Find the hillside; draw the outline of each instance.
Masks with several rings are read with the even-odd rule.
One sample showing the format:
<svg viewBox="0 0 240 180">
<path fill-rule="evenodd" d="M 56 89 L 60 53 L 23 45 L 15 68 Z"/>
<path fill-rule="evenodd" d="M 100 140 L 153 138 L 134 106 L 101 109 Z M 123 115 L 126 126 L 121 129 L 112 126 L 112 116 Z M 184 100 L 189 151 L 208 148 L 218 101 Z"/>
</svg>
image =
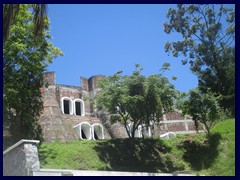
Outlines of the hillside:
<svg viewBox="0 0 240 180">
<path fill-rule="evenodd" d="M 128 171 L 151 172 L 162 172 L 167 173 L 171 172 L 188 173 L 211 175 L 235 175 L 235 120 L 231 119 L 218 123 L 212 130 L 213 135 L 209 144 L 207 142 L 204 134 L 178 135 L 177 138 L 168 140 L 156 139 L 136 139 L 133 141 L 130 139 L 118 139 L 95 141 L 74 141 L 67 143 L 56 142 L 47 144 L 42 144 L 39 150 L 40 162 L 42 168 L 69 169 L 82 170 L 97 170 Z"/>
</svg>

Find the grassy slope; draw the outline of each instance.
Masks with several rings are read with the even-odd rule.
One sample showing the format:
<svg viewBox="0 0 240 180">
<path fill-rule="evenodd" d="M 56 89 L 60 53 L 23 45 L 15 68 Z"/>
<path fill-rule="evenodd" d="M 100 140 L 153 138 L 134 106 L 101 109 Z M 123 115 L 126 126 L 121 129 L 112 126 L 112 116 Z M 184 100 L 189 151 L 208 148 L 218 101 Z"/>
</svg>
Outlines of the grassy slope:
<svg viewBox="0 0 240 180">
<path fill-rule="evenodd" d="M 192 172 L 197 174 L 218 175 L 235 175 L 235 120 L 227 120 L 216 125 L 212 130 L 213 134 L 210 146 L 206 141 L 205 136 L 202 134 L 182 135 L 170 140 L 152 139 L 136 139 L 134 142 L 129 139 L 118 139 L 98 141 L 75 141 L 63 144 L 58 142 L 46 144 L 43 144 L 39 150 L 41 167 L 46 168 L 73 169 L 104 170 L 127 171 L 158 172 Z"/>
<path fill-rule="evenodd" d="M 218 148 L 219 152 L 219 154 L 215 162 L 212 167 L 208 170 L 209 174 L 216 175 L 220 174 L 223 175 L 235 175 L 235 120 L 232 119 L 232 120 L 225 121 L 220 123 L 215 126 L 212 130 L 213 133 L 220 133 L 222 137 L 220 144 Z"/>
</svg>

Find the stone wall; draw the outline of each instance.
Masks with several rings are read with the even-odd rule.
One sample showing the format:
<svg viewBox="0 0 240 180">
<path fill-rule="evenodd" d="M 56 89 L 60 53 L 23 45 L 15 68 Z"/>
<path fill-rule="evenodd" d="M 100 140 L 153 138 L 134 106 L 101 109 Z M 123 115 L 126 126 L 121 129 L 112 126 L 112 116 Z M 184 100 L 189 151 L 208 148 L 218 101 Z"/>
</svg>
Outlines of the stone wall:
<svg viewBox="0 0 240 180">
<path fill-rule="evenodd" d="M 63 114 L 60 107 L 60 101 L 62 97 L 68 97 L 74 99 L 84 99 L 84 97 L 89 97 L 89 92 L 85 91 L 81 91 L 80 87 L 61 85 L 51 85 L 46 88 L 42 96 L 44 104 L 44 107 L 41 115 L 39 119 L 39 122 L 42 128 L 44 140 L 47 142 L 52 142 L 57 140 L 63 142 L 67 142 L 73 140 L 77 140 L 78 138 L 76 134 L 73 129 L 73 125 L 74 126 L 82 122 L 87 122 L 91 124 L 96 123 L 102 124 L 101 120 L 95 117 L 93 117 L 90 109 L 90 105 L 89 101 L 85 100 L 84 102 L 85 106 L 85 116 L 81 116 L 73 115 Z M 104 126 L 104 135 L 105 139 L 111 138 Z"/>
<path fill-rule="evenodd" d="M 88 80 L 88 87 L 89 91 L 91 91 L 97 88 L 97 82 L 103 78 L 105 76 L 101 75 L 97 75 L 90 77 Z"/>
<path fill-rule="evenodd" d="M 43 76 L 44 82 L 45 86 L 47 84 L 51 85 L 55 85 L 56 83 L 56 76 L 55 72 L 46 72 L 46 74 L 45 72 Z"/>
<path fill-rule="evenodd" d="M 44 74 L 44 81 L 48 82 L 49 86 L 45 87 L 42 97 L 43 96 L 44 108 L 40 117 L 39 122 L 41 125 L 43 130 L 44 140 L 48 142 L 52 142 L 58 140 L 65 142 L 78 139 L 72 127 L 82 122 L 87 122 L 91 124 L 96 123 L 102 124 L 104 128 L 104 137 L 107 139 L 111 138 L 108 131 L 104 125 L 101 120 L 94 116 L 94 110 L 90 103 L 88 99 L 95 96 L 99 89 L 95 88 L 97 84 L 97 81 L 105 76 L 100 75 L 94 76 L 88 79 L 83 77 L 80 78 L 82 83 L 81 87 L 65 85 L 56 84 L 56 76 L 54 72 Z M 67 97 L 73 100 L 76 99 L 82 99 L 84 102 L 85 112 L 85 116 L 81 116 L 73 115 L 63 114 L 61 110 L 61 97 Z"/>
<path fill-rule="evenodd" d="M 88 84 L 88 79 L 84 77 L 80 77 L 82 90 L 87 91 L 89 91 Z"/>
<path fill-rule="evenodd" d="M 97 86 L 97 82 L 105 76 L 99 75 L 93 76 L 88 79 L 84 77 L 81 77 L 81 87 L 76 86 L 62 85 L 56 84 L 56 76 L 54 72 L 44 74 L 45 81 L 49 82 L 50 86 L 45 87 L 43 95 L 44 107 L 43 113 L 40 118 L 40 123 L 43 129 L 44 139 L 49 142 L 59 140 L 63 142 L 69 142 L 67 141 L 78 139 L 72 127 L 82 122 L 87 122 L 90 124 L 97 123 L 101 124 L 104 128 L 104 135 L 105 139 L 112 138 L 124 138 L 128 137 L 127 133 L 124 127 L 121 123 L 117 123 L 111 124 L 109 120 L 109 115 L 101 114 L 95 110 L 89 100 L 94 98 L 100 90 Z M 171 131 L 181 133 L 183 132 L 196 131 L 195 128 L 193 120 L 192 122 L 190 116 L 182 116 L 179 111 L 173 111 L 175 112 L 170 112 L 164 115 L 163 119 L 160 124 L 154 126 L 154 132 L 155 136 Z M 69 115 L 62 113 L 61 108 L 61 97 L 67 97 L 73 100 L 76 99 L 82 99 L 84 102 L 85 112 L 85 116 Z M 202 127 L 199 128 L 202 130 Z"/>
<path fill-rule="evenodd" d="M 169 131 L 171 132 L 182 131 L 186 130 L 185 125 L 184 123 L 178 122 L 174 122 L 176 123 L 171 123 L 167 124 L 168 130 Z"/>
<path fill-rule="evenodd" d="M 56 85 L 56 91 L 58 91 L 57 94 L 58 92 L 60 96 L 60 100 L 63 97 L 68 97 L 74 99 L 80 99 L 78 98 L 82 99 L 82 92 L 80 87 L 72 86 L 60 85 Z"/>
<path fill-rule="evenodd" d="M 38 145 L 39 141 L 33 140 L 21 140 L 3 152 L 3 175 L 6 176 L 27 176 L 32 175 L 32 171 L 36 171 L 40 170 L 40 164 L 38 154 L 37 143 Z"/>
<path fill-rule="evenodd" d="M 197 131 L 194 124 L 194 121 L 190 119 L 185 119 L 183 120 L 176 120 L 160 121 L 160 123 L 153 126 L 155 127 L 152 128 L 153 132 L 153 136 L 155 137 L 159 137 L 159 135 L 169 132 L 174 132 L 177 134 L 181 134 L 196 133 Z M 199 124 L 198 132 L 204 132 L 204 128 L 203 125 Z"/>
<path fill-rule="evenodd" d="M 184 120 L 184 116 L 182 116 L 180 112 L 174 111 L 175 112 L 170 112 L 166 113 L 166 120 Z"/>
<path fill-rule="evenodd" d="M 124 126 L 120 123 L 119 122 L 112 124 L 110 121 L 110 116 L 109 114 L 101 113 L 97 113 L 97 118 L 100 119 L 107 132 L 108 133 L 110 138 L 127 138 L 128 136 Z"/>
</svg>

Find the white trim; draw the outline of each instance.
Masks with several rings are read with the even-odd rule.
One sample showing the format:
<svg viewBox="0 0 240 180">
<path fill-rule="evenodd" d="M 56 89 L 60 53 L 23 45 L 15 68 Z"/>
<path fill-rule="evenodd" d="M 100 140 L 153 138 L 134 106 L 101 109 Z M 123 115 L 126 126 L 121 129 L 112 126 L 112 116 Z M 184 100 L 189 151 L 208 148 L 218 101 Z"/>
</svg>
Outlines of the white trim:
<svg viewBox="0 0 240 180">
<path fill-rule="evenodd" d="M 89 129 L 90 130 L 86 129 L 89 130 L 86 132 L 90 134 L 86 134 L 87 141 L 88 140 L 91 140 L 92 138 L 91 129 L 91 125 L 87 122 L 84 122 L 80 123 L 79 129 L 80 131 L 80 137 L 82 140 L 86 140 L 86 139 L 83 139 L 82 134 L 81 128 L 82 129 L 83 129 L 84 132 L 84 125 L 83 127 L 84 124 L 88 125 Z"/>
<path fill-rule="evenodd" d="M 38 173 L 55 173 L 59 173 L 59 175 L 63 173 L 72 173 L 74 177 L 75 176 L 196 176 L 195 174 L 191 174 L 171 173 L 159 173 L 141 172 L 135 172 L 117 171 L 102 171 L 84 170 L 79 170 L 61 169 L 41 169 L 38 171 L 33 171 L 33 174 Z M 44 176 L 48 176 L 45 174 L 41 175 Z"/>
<path fill-rule="evenodd" d="M 3 155 L 4 155 L 12 150 L 23 143 L 33 143 L 37 144 L 41 141 L 37 140 L 29 140 L 23 139 L 19 141 L 18 142 L 11 146 L 7 149 L 4 151 L 3 150 Z"/>
<path fill-rule="evenodd" d="M 94 131 L 100 140 L 101 139 L 104 139 L 104 130 L 102 125 L 98 123 L 96 123 L 92 125 L 92 136 L 93 140 L 96 140 L 94 136 Z M 96 131 L 96 133 L 95 130 L 95 128 L 93 127 L 98 126 L 101 128 L 101 131 L 99 132 Z M 100 138 L 99 137 L 100 135 Z"/>
<path fill-rule="evenodd" d="M 189 134 L 196 133 L 198 132 L 196 131 L 174 131 L 175 134 Z M 197 131 L 200 133 L 206 133 L 204 132 L 206 131 L 202 130 Z"/>
<path fill-rule="evenodd" d="M 62 97 L 61 100 L 61 109 L 63 114 L 65 114 L 64 111 L 64 100 L 68 100 L 69 102 L 69 114 L 72 115 L 73 115 L 73 102 L 71 98 L 67 97 Z"/>
<path fill-rule="evenodd" d="M 195 122 L 192 120 L 169 120 L 165 121 L 161 121 L 158 123 L 163 124 L 164 124 L 167 123 L 165 124 L 170 123 L 180 123 L 191 122 Z"/>
<path fill-rule="evenodd" d="M 144 123 L 142 126 L 142 134 L 144 134 L 144 137 L 151 137 L 151 129 L 149 125 L 148 128 Z M 145 128 L 147 127 L 147 129 Z"/>
<path fill-rule="evenodd" d="M 77 125 L 73 126 L 74 129 L 76 129 L 77 134 L 79 138 L 79 139 L 84 140 L 91 140 L 92 138 L 92 130 L 91 125 L 87 122 L 82 122 Z M 84 130 L 87 137 L 87 139 L 83 139 L 82 136 L 82 131 L 81 131 L 83 128 L 83 132 Z M 87 125 L 88 127 L 85 126 L 85 129 L 83 125 Z"/>
<path fill-rule="evenodd" d="M 140 125 L 135 129 L 134 136 L 134 137 L 141 138 L 142 136 L 142 126 Z M 133 123 L 131 123 L 130 126 L 130 135 L 132 136 L 133 127 Z"/>
<path fill-rule="evenodd" d="M 161 135 L 160 134 L 160 138 L 165 139 L 169 139 L 172 135 L 172 137 L 176 137 L 176 133 L 174 132 L 169 132 L 165 133 Z"/>
<path fill-rule="evenodd" d="M 81 116 L 85 116 L 85 105 L 83 100 L 81 99 L 74 99 L 73 102 L 73 112 L 75 116 L 76 114 L 76 107 L 75 102 L 80 102 L 81 106 L 80 104 L 81 110 Z"/>
</svg>

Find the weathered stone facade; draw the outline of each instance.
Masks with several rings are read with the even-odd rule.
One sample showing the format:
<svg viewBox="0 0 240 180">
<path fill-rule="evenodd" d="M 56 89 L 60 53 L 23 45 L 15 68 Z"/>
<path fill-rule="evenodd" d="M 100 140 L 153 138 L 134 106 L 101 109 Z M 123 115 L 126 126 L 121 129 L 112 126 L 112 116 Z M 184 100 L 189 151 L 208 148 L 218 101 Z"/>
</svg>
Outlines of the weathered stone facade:
<svg viewBox="0 0 240 180">
<path fill-rule="evenodd" d="M 111 125 L 106 119 L 97 117 L 95 112 L 89 101 L 90 98 L 93 98 L 100 89 L 97 88 L 97 81 L 105 76 L 100 75 L 94 76 L 88 79 L 81 76 L 82 86 L 80 87 L 56 84 L 56 76 L 54 72 L 44 74 L 44 82 L 49 85 L 44 88 L 44 92 L 42 96 L 44 104 L 44 108 L 39 121 L 42 127 L 45 141 L 51 142 L 57 140 L 64 142 L 72 140 L 78 139 L 77 134 L 73 131 L 73 127 L 82 122 L 87 122 L 91 124 L 101 124 L 104 128 L 104 138 L 106 139 L 122 137 L 127 137 L 124 127 L 118 123 Z M 84 101 L 84 108 L 85 112 L 84 116 L 75 115 L 73 114 L 64 114 L 61 109 L 61 99 L 65 97 L 72 99 L 80 99 Z"/>
<path fill-rule="evenodd" d="M 166 114 L 166 119 L 171 121 L 172 120 L 184 120 L 185 118 L 186 117 L 182 116 L 180 112 L 176 111 L 172 112 L 170 112 Z"/>
<path fill-rule="evenodd" d="M 38 145 L 39 141 L 31 140 L 22 140 L 10 147 L 6 150 L 3 153 L 3 175 L 6 176 L 27 176 L 31 175 L 32 171 L 39 171 L 40 169 L 40 164 L 38 154 L 37 143 Z"/>
<path fill-rule="evenodd" d="M 56 84 L 56 76 L 54 72 L 49 72 L 44 74 L 44 82 L 48 85 L 44 87 L 43 96 L 44 108 L 41 116 L 39 121 L 42 127 L 45 141 L 51 142 L 52 141 L 59 140 L 65 142 L 76 139 L 78 139 L 77 134 L 73 131 L 73 127 L 83 122 L 87 122 L 91 124 L 95 123 L 100 124 L 104 127 L 104 139 L 115 138 L 123 138 L 128 137 L 125 128 L 120 123 L 110 124 L 108 115 L 96 113 L 88 100 L 95 97 L 95 95 L 101 90 L 97 86 L 97 82 L 105 76 L 101 75 L 93 76 L 88 79 L 84 77 L 80 78 L 81 82 L 81 86 L 77 87 L 77 86 L 62 85 Z M 187 116 L 183 117 L 178 111 L 168 113 L 164 116 L 163 123 L 155 127 L 154 134 L 158 136 L 163 133 L 170 131 L 194 131 L 195 129 L 193 122 L 187 122 L 188 124 L 181 122 L 165 123 L 169 121 L 180 120 L 184 121 L 192 118 Z M 77 99 L 85 104 L 80 105 L 85 107 L 81 109 L 85 111 L 82 115 L 77 115 L 72 112 L 67 112 L 70 114 L 66 114 L 63 112 L 63 108 L 67 107 L 69 111 L 77 105 L 75 104 L 71 105 L 67 104 L 63 104 L 63 97 L 70 101 L 66 103 L 71 103 Z"/>
</svg>

